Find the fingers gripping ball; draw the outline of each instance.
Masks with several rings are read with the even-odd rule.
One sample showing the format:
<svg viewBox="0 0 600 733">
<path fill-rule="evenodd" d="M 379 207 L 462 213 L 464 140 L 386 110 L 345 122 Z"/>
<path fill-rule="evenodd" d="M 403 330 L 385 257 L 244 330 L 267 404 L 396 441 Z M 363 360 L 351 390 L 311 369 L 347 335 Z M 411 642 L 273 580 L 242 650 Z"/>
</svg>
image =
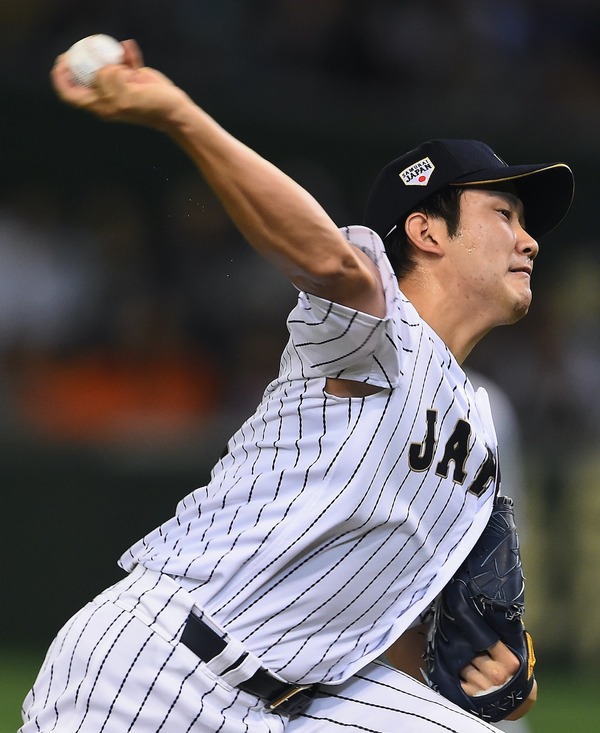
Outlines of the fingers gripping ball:
<svg viewBox="0 0 600 733">
<path fill-rule="evenodd" d="M 535 660 L 531 638 L 525 630 L 522 619 L 524 611 L 524 581 L 511 499 L 501 496 L 496 499 L 489 522 L 474 548 L 442 593 L 438 601 L 428 640 L 425 658 L 427 681 L 432 688 L 461 707 L 486 720 L 496 722 L 503 719 L 524 702 L 531 692 L 534 682 L 533 668 Z M 471 697 L 466 694 L 461 685 L 460 672 L 477 656 L 500 640 L 518 657 L 519 669 L 504 685 Z"/>
<path fill-rule="evenodd" d="M 115 39 L 110 36 L 102 34 L 95 34 L 82 39 L 70 47 L 66 53 L 66 59 L 73 81 L 78 85 L 92 86 L 97 71 L 108 64 L 117 64 L 123 62 L 124 54 L 122 45 Z"/>
</svg>

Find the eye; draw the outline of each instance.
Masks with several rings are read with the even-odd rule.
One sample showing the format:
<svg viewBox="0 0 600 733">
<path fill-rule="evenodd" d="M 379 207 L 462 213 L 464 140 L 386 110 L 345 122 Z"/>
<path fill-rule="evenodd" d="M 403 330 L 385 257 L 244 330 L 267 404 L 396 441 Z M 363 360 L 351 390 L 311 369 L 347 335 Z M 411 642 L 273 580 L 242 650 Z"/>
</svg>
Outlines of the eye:
<svg viewBox="0 0 600 733">
<path fill-rule="evenodd" d="M 497 211 L 509 221 L 512 219 L 512 210 L 502 208 Z"/>
</svg>

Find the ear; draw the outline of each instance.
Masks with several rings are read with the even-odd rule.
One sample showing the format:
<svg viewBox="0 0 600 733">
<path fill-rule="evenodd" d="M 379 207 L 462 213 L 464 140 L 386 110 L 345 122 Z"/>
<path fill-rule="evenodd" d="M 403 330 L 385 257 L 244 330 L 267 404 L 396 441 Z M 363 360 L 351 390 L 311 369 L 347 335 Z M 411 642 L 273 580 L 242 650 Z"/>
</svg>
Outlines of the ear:
<svg viewBox="0 0 600 733">
<path fill-rule="evenodd" d="M 443 255 L 443 250 L 441 246 L 444 234 L 447 238 L 447 227 L 445 222 L 441 219 L 435 217 L 431 217 L 422 212 L 413 212 L 407 218 L 405 222 L 405 230 L 408 238 L 412 245 L 423 252 L 439 256 Z"/>
</svg>

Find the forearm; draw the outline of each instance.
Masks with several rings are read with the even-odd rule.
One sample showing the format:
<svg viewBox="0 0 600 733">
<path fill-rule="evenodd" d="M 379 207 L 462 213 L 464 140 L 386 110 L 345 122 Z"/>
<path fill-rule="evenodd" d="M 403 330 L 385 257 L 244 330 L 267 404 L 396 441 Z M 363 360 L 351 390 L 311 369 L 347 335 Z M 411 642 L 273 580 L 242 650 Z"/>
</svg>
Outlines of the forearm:
<svg viewBox="0 0 600 733">
<path fill-rule="evenodd" d="M 400 638 L 396 640 L 386 652 L 386 656 L 389 661 L 395 668 L 407 673 L 416 679 L 422 682 L 424 681 L 421 669 L 423 666 L 423 656 L 425 652 L 426 644 L 427 624 L 422 624 L 407 630 Z"/>
</svg>

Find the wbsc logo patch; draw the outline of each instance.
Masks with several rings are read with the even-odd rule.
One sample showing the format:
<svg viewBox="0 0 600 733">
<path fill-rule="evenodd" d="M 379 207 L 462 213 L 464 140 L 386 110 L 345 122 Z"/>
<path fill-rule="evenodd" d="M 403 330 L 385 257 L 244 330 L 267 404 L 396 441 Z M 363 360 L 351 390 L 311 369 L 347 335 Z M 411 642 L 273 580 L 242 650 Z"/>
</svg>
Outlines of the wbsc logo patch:
<svg viewBox="0 0 600 733">
<path fill-rule="evenodd" d="M 429 157 L 426 157 L 408 167 L 402 171 L 399 175 L 406 186 L 426 186 L 435 168 Z"/>
</svg>

